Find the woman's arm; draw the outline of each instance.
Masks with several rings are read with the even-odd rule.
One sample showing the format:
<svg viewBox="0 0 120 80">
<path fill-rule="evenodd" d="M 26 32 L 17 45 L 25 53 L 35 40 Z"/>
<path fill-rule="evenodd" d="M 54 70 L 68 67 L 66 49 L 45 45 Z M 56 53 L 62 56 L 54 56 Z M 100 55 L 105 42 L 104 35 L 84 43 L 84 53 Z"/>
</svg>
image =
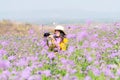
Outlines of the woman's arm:
<svg viewBox="0 0 120 80">
<path fill-rule="evenodd" d="M 48 36 L 52 39 L 52 44 L 54 44 L 59 50 L 60 48 L 59 43 L 56 41 L 53 35 Z"/>
</svg>

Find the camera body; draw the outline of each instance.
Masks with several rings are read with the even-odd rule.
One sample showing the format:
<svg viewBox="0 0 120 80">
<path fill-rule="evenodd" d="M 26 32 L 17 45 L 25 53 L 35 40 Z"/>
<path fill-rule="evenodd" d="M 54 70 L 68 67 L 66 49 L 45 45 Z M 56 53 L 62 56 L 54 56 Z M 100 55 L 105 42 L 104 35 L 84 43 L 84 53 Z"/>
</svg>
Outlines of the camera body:
<svg viewBox="0 0 120 80">
<path fill-rule="evenodd" d="M 47 32 L 46 33 L 45 32 L 43 36 L 45 37 L 49 37 L 47 36 L 52 35 L 48 32 Z"/>
<path fill-rule="evenodd" d="M 46 37 L 50 37 L 48 36 L 53 35 L 51 33 L 47 32 L 46 33 L 45 32 L 43 36 Z M 55 38 L 57 38 L 57 36 L 53 34 L 54 39 Z"/>
</svg>

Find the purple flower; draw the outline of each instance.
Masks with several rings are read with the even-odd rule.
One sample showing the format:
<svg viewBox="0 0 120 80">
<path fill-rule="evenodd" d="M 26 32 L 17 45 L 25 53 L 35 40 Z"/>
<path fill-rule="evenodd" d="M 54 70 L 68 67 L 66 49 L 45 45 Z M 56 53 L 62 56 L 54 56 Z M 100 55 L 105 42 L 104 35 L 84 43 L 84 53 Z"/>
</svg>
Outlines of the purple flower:
<svg viewBox="0 0 120 80">
<path fill-rule="evenodd" d="M 105 75 L 111 78 L 114 78 L 115 77 L 112 71 L 108 68 L 107 68 L 102 71 L 106 74 Z"/>
<path fill-rule="evenodd" d="M 99 76 L 100 74 L 100 70 L 96 68 L 92 68 L 92 70 L 95 76 Z"/>
<path fill-rule="evenodd" d="M 33 75 L 29 77 L 28 80 L 42 80 L 40 75 Z"/>
<path fill-rule="evenodd" d="M 87 31 L 85 30 L 83 31 L 78 33 L 77 36 L 77 40 L 80 41 L 87 37 L 88 35 Z"/>
<path fill-rule="evenodd" d="M 46 70 L 41 73 L 43 74 L 47 77 L 51 76 L 51 71 L 50 70 Z"/>
<path fill-rule="evenodd" d="M 113 58 L 114 58 L 114 57 L 119 55 L 119 53 L 114 53 L 110 54 L 110 57 Z"/>
<path fill-rule="evenodd" d="M 67 62 L 67 60 L 63 58 L 61 58 L 61 62 L 62 64 L 66 64 Z"/>
<path fill-rule="evenodd" d="M 94 61 L 95 66 L 96 65 L 99 65 L 100 64 L 99 61 L 95 60 L 97 61 Z"/>
<path fill-rule="evenodd" d="M 20 59 L 16 64 L 18 66 L 24 66 L 28 65 L 28 61 L 24 59 Z"/>
<path fill-rule="evenodd" d="M 37 66 L 41 68 L 42 66 L 43 68 L 43 64 L 41 63 Z"/>
<path fill-rule="evenodd" d="M 48 53 L 48 58 L 51 59 L 55 58 L 55 54 L 52 52 L 50 53 Z"/>
<path fill-rule="evenodd" d="M 112 45 L 106 42 L 104 44 L 105 49 L 106 48 L 112 48 Z"/>
<path fill-rule="evenodd" d="M 70 69 L 70 71 L 68 71 L 72 74 L 74 74 L 78 71 L 75 69 Z"/>
<path fill-rule="evenodd" d="M 21 76 L 22 78 L 27 79 L 30 77 L 31 73 L 31 69 L 30 68 L 26 68 L 22 71 Z"/>
<path fill-rule="evenodd" d="M 93 34 L 95 35 L 89 36 L 89 40 L 91 41 L 94 41 L 98 39 L 98 34 Z"/>
<path fill-rule="evenodd" d="M 40 75 L 43 73 L 40 71 L 36 72 Z"/>
<path fill-rule="evenodd" d="M 30 29 L 29 32 L 29 34 L 34 34 L 34 30 L 32 29 Z"/>
<path fill-rule="evenodd" d="M 0 55 L 3 54 L 1 55 L 6 54 L 7 54 L 7 51 L 3 49 L 0 49 Z"/>
<path fill-rule="evenodd" d="M 2 46 L 7 46 L 8 44 L 8 42 L 6 41 L 4 41 L 2 42 L 1 43 Z"/>
<path fill-rule="evenodd" d="M 46 46 L 46 41 L 42 40 L 44 41 L 40 41 L 42 42 L 40 43 L 42 47 Z"/>
<path fill-rule="evenodd" d="M 111 64 L 107 65 L 107 68 L 112 69 L 116 69 L 117 67 L 118 66 L 114 64 Z"/>
<path fill-rule="evenodd" d="M 82 44 L 82 48 L 87 48 L 89 46 L 89 42 L 88 41 L 84 41 L 83 46 Z"/>
<path fill-rule="evenodd" d="M 111 42 L 113 42 L 113 44 L 117 44 L 118 42 L 119 41 L 115 40 Z"/>
<path fill-rule="evenodd" d="M 10 67 L 10 62 L 6 60 L 0 60 L 0 68 L 2 69 L 6 69 Z"/>
<path fill-rule="evenodd" d="M 2 72 L 4 73 L 3 74 L 7 77 L 9 77 L 11 73 L 7 70 Z"/>
<path fill-rule="evenodd" d="M 8 77 L 6 75 L 2 74 L 0 76 L 0 80 L 8 80 Z"/>
<path fill-rule="evenodd" d="M 79 79 L 75 76 L 74 76 L 70 79 L 73 80 L 77 80 Z"/>
<path fill-rule="evenodd" d="M 98 48 L 98 43 L 94 42 L 91 43 L 91 48 Z"/>
<path fill-rule="evenodd" d="M 69 74 L 66 74 L 63 78 L 62 80 L 70 80 L 70 78 Z"/>
<path fill-rule="evenodd" d="M 120 23 L 116 22 L 114 25 L 119 27 L 120 25 Z"/>
<path fill-rule="evenodd" d="M 68 49 L 69 54 L 70 53 L 74 52 L 75 48 L 73 46 L 69 46 Z"/>
<path fill-rule="evenodd" d="M 100 53 L 96 53 L 96 59 L 99 60 L 101 58 L 101 54 Z"/>
<path fill-rule="evenodd" d="M 93 59 L 90 55 L 86 55 L 86 58 L 88 62 L 92 62 L 93 60 Z"/>
<path fill-rule="evenodd" d="M 69 34 L 68 33 L 67 38 L 71 39 L 75 39 L 76 38 L 76 34 Z"/>
<path fill-rule="evenodd" d="M 42 49 L 41 53 L 42 55 L 47 54 L 48 54 L 48 51 L 44 49 Z"/>
<path fill-rule="evenodd" d="M 75 66 L 74 61 L 70 60 L 68 60 L 68 64 L 72 66 Z"/>
<path fill-rule="evenodd" d="M 66 26 L 66 28 L 71 29 L 71 26 Z"/>
<path fill-rule="evenodd" d="M 69 29 L 76 30 L 74 29 L 79 28 L 79 26 L 65 26 Z"/>
<path fill-rule="evenodd" d="M 118 69 L 116 73 L 119 77 L 120 75 L 120 69 Z"/>
<path fill-rule="evenodd" d="M 15 56 L 12 56 L 8 57 L 8 60 L 15 60 L 17 58 Z"/>
<path fill-rule="evenodd" d="M 31 56 L 30 59 L 32 61 L 37 61 L 38 59 L 38 57 L 36 56 Z"/>
<path fill-rule="evenodd" d="M 16 71 L 12 71 L 11 74 L 13 75 L 17 75 L 17 72 Z"/>
<path fill-rule="evenodd" d="M 84 80 L 92 80 L 90 76 L 86 76 Z"/>
</svg>

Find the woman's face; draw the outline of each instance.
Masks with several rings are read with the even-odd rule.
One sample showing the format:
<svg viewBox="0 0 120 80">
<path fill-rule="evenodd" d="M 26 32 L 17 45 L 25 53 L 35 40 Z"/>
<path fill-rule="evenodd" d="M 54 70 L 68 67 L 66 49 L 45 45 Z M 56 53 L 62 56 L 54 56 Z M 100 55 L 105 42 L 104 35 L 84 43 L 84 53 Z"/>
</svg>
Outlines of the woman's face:
<svg viewBox="0 0 120 80">
<path fill-rule="evenodd" d="M 56 36 L 60 36 L 60 31 L 59 30 L 55 30 L 55 34 Z"/>
</svg>

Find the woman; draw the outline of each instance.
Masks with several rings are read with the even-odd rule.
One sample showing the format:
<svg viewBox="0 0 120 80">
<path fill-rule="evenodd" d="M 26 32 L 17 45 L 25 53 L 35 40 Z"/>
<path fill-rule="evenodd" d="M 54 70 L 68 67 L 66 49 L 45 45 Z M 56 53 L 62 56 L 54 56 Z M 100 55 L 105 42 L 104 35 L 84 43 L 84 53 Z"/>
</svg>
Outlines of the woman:
<svg viewBox="0 0 120 80">
<path fill-rule="evenodd" d="M 51 40 L 52 44 L 53 45 L 48 47 L 51 49 L 52 48 L 55 48 L 52 50 L 57 51 L 62 50 L 63 51 L 67 50 L 68 44 L 68 38 L 67 40 L 66 35 L 64 31 L 64 27 L 59 25 L 55 27 L 54 31 L 54 35 L 50 35 L 49 38 L 51 38 L 52 42 Z"/>
</svg>

